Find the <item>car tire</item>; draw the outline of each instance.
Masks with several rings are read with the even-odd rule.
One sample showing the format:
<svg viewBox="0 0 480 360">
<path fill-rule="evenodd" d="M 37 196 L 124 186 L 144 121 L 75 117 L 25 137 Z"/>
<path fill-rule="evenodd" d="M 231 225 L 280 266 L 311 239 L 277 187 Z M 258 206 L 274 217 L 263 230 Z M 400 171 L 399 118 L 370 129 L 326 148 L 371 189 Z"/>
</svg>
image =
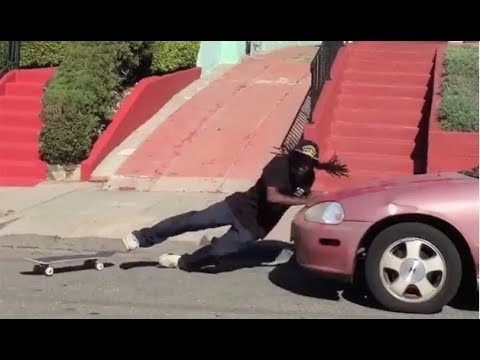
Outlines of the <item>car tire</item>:
<svg viewBox="0 0 480 360">
<path fill-rule="evenodd" d="M 429 225 L 421 223 L 400 223 L 387 228 L 377 235 L 368 249 L 365 266 L 365 273 L 368 289 L 376 300 L 387 310 L 396 312 L 429 314 L 438 312 L 454 298 L 462 281 L 462 264 L 460 256 L 454 244 L 443 232 Z"/>
</svg>

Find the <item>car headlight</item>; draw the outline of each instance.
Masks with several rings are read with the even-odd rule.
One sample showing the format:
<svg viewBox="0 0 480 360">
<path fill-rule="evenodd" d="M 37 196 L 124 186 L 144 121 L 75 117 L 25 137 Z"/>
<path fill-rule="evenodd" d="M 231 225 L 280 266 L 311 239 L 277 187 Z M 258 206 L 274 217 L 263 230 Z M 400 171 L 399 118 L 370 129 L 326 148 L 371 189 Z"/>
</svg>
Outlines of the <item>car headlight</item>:
<svg viewBox="0 0 480 360">
<path fill-rule="evenodd" d="M 305 219 L 310 222 L 314 222 L 331 225 L 336 225 L 341 223 L 344 219 L 344 212 L 342 207 L 339 203 L 335 202 L 324 202 L 315 205 L 309 208 L 305 213 Z"/>
</svg>

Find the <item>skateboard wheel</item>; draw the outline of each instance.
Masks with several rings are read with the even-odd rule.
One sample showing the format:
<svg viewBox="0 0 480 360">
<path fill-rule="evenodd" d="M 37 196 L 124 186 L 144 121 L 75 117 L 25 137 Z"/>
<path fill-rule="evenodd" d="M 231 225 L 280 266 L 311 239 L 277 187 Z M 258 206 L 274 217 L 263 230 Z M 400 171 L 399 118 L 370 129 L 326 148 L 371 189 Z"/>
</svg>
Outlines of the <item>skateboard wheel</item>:
<svg viewBox="0 0 480 360">
<path fill-rule="evenodd" d="M 52 276 L 54 273 L 54 269 L 51 267 L 47 267 L 44 272 L 46 276 Z"/>
<path fill-rule="evenodd" d="M 104 264 L 102 263 L 96 263 L 95 266 L 96 270 L 100 271 L 104 269 Z"/>
</svg>

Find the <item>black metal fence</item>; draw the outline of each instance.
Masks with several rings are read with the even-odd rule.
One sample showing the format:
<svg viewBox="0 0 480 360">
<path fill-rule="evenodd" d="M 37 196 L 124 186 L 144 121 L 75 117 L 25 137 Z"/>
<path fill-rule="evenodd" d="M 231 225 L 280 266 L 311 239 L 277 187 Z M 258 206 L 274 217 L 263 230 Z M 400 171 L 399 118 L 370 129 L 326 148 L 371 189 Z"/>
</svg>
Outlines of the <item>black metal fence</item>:
<svg viewBox="0 0 480 360">
<path fill-rule="evenodd" d="M 326 81 L 331 80 L 331 70 L 339 50 L 344 45 L 344 41 L 326 41 L 323 42 L 311 64 L 311 79 L 312 103 L 310 121 L 311 123 L 314 109 Z"/>
<path fill-rule="evenodd" d="M 299 110 L 281 146 L 282 151 L 291 151 L 303 136 L 304 127 L 307 123 L 311 123 L 314 110 L 323 88 L 325 82 L 331 79 L 331 70 L 339 50 L 344 45 L 344 41 L 324 41 L 320 46 L 311 64 L 311 85 Z"/>
<path fill-rule="evenodd" d="M 0 41 L 0 77 L 4 75 L 8 71 L 19 66 L 20 58 L 20 41 Z"/>
</svg>

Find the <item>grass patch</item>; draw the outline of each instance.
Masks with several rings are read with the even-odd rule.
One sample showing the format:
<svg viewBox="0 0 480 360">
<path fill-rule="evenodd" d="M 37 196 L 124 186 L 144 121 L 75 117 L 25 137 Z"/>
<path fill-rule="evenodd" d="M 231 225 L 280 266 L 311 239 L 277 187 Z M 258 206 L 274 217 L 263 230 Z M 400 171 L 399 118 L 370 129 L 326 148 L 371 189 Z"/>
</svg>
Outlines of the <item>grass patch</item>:
<svg viewBox="0 0 480 360">
<path fill-rule="evenodd" d="M 444 76 L 441 91 L 442 100 L 440 110 L 440 125 L 442 129 L 449 131 L 472 132 L 478 132 L 479 122 L 479 51 L 478 47 L 470 46 L 451 46 L 446 49 L 443 65 L 444 65 Z"/>
</svg>

